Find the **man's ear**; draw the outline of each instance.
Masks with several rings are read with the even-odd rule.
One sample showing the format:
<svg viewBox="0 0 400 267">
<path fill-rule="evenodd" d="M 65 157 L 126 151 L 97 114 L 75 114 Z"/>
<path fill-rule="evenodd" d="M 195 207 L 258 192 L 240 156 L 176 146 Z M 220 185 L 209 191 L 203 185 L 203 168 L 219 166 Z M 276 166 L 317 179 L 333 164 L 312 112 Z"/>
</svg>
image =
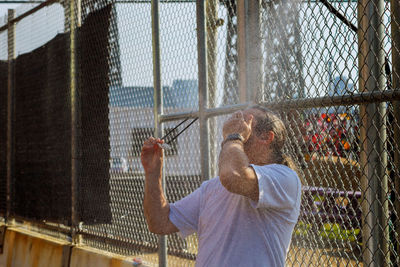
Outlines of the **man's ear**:
<svg viewBox="0 0 400 267">
<path fill-rule="evenodd" d="M 275 134 L 274 133 L 273 131 L 267 131 L 269 132 L 265 132 L 260 135 L 260 140 L 261 142 L 267 144 L 265 145 L 269 145 L 274 139 Z"/>
</svg>

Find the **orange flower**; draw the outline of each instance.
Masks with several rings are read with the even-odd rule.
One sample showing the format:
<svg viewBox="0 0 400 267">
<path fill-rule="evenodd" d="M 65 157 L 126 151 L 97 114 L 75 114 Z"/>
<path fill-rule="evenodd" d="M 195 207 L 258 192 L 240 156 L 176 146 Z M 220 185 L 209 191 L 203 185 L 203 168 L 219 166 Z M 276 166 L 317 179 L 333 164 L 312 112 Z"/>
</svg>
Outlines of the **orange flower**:
<svg viewBox="0 0 400 267">
<path fill-rule="evenodd" d="M 351 149 L 350 148 L 350 145 L 346 140 L 343 145 L 344 145 L 344 149 L 347 150 Z"/>
</svg>

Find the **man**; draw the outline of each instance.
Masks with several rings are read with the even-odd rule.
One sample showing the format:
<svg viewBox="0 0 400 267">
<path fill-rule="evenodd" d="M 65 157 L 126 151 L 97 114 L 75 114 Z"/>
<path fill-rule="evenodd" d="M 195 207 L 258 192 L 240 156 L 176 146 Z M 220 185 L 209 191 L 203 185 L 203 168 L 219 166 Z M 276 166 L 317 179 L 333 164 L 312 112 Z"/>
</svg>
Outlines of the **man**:
<svg viewBox="0 0 400 267">
<path fill-rule="evenodd" d="M 286 130 L 282 121 L 272 112 L 259 107 L 254 107 L 236 113 L 223 125 L 223 141 L 219 158 L 219 176 L 203 183 L 198 189 L 178 202 L 170 204 L 166 200 L 161 187 L 162 151 L 158 144 L 162 144 L 163 140 L 150 138 L 144 142 L 141 158 L 145 173 L 145 185 L 144 212 L 150 231 L 159 234 L 167 234 L 179 232 L 183 238 L 195 232 L 198 234 L 199 244 L 196 266 L 284 266 L 287 251 L 289 247 L 292 233 L 298 218 L 300 208 L 301 184 L 296 172 L 283 164 L 292 166 L 290 161 L 282 152 L 286 137 Z"/>
</svg>

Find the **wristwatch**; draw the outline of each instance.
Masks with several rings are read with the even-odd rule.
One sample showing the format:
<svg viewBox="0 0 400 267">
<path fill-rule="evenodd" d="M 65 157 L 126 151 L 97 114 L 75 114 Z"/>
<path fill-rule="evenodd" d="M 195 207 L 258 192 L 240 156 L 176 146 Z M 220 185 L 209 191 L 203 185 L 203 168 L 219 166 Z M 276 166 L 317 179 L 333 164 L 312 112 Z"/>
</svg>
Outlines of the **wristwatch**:
<svg viewBox="0 0 400 267">
<path fill-rule="evenodd" d="M 237 140 L 242 141 L 240 142 L 244 143 L 244 139 L 242 135 L 238 133 L 232 133 L 234 134 L 229 134 L 224 141 L 223 140 L 222 146 L 228 141 Z"/>
</svg>

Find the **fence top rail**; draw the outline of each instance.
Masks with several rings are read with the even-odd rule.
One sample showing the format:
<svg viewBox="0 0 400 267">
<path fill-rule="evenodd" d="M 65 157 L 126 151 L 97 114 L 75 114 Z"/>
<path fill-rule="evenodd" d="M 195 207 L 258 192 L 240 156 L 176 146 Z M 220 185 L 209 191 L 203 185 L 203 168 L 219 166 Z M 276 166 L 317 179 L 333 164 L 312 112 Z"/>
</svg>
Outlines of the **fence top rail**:
<svg viewBox="0 0 400 267">
<path fill-rule="evenodd" d="M 25 4 L 40 3 L 39 5 L 31 9 L 10 21 L 10 23 L 15 23 L 30 15 L 43 8 L 56 2 L 59 2 L 59 0 L 34 1 L 29 1 L 17 0 L 13 1 L 12 0 L 8 1 L 0 1 L 0 4 L 12 4 L 10 3 L 16 4 L 20 3 L 21 4 Z M 151 3 L 151 0 L 113 0 L 112 3 L 129 4 L 131 3 L 136 4 L 147 3 Z M 197 0 L 160 0 L 160 3 L 195 3 Z M 356 3 L 358 0 L 332 0 L 328 3 L 341 2 L 339 3 L 347 2 L 352 3 L 352 2 Z M 329 1 L 323 0 L 324 1 L 318 0 L 302 0 L 302 2 L 307 3 L 315 3 L 319 2 L 323 3 Z M 8 29 L 8 23 L 0 27 L 0 33 Z M 221 0 L 220 3 L 224 5 L 224 1 Z"/>
</svg>

